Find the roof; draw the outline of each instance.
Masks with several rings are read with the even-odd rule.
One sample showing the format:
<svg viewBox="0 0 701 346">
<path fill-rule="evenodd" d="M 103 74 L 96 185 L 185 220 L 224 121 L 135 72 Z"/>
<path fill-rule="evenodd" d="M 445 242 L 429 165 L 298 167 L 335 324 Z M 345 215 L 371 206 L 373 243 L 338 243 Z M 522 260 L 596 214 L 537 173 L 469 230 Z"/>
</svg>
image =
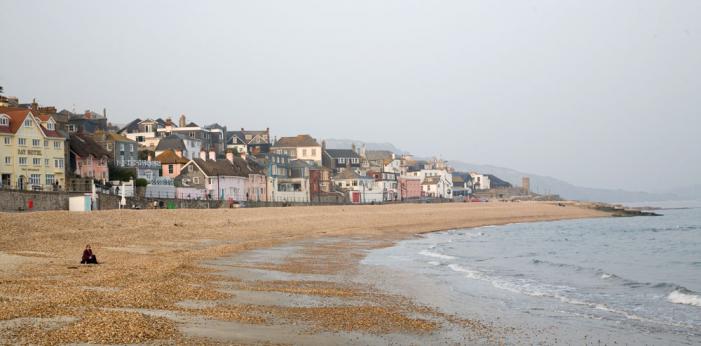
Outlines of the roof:
<svg viewBox="0 0 701 346">
<path fill-rule="evenodd" d="M 10 119 L 10 123 L 8 127 L 0 126 L 0 133 L 10 133 L 15 134 L 19 129 L 28 115 L 33 111 L 30 109 L 19 108 L 9 107 L 0 107 L 0 114 L 6 114 Z M 49 130 L 39 123 L 40 128 L 46 137 L 50 137 L 65 138 L 55 130 Z M 51 117 L 47 115 L 41 116 L 40 114 L 39 118 L 43 117 L 47 120 Z"/>
<path fill-rule="evenodd" d="M 199 127 L 196 123 L 192 122 L 191 122 L 184 127 Z"/>
<path fill-rule="evenodd" d="M 332 158 L 358 158 L 360 157 L 354 150 L 350 149 L 326 149 L 325 152 L 327 154 Z"/>
<path fill-rule="evenodd" d="M 138 125 L 142 120 L 138 118 L 136 118 L 136 119 L 127 124 L 121 129 L 117 132 L 120 133 L 126 132 L 129 133 L 133 131 L 138 130 Z"/>
<path fill-rule="evenodd" d="M 160 140 L 156 148 L 156 151 L 174 150 L 187 150 L 183 140 L 184 136 L 180 134 L 175 133 L 168 136 Z"/>
<path fill-rule="evenodd" d="M 320 146 L 316 140 L 308 134 L 299 135 L 294 137 L 282 137 L 275 143 L 274 147 L 305 147 Z"/>
<path fill-rule="evenodd" d="M 428 176 L 430 177 L 426 177 L 422 183 L 422 185 L 432 185 L 437 184 L 440 182 L 441 178 L 441 176 Z"/>
<path fill-rule="evenodd" d="M 163 164 L 185 164 L 189 162 L 190 161 L 182 157 L 180 157 L 172 150 L 168 149 L 161 153 L 160 155 L 156 156 L 155 160 L 160 162 Z"/>
<path fill-rule="evenodd" d="M 341 172 L 337 174 L 332 178 L 335 180 L 342 180 L 357 179 L 361 179 L 362 177 L 353 170 L 351 169 L 346 169 Z"/>
<path fill-rule="evenodd" d="M 220 160 L 204 160 L 197 158 L 192 160 L 203 172 L 206 176 L 235 176 L 248 177 L 248 175 L 254 173 L 248 165 L 245 160 L 239 157 L 234 157 L 233 163 L 226 159 Z"/>
<path fill-rule="evenodd" d="M 390 151 L 384 150 L 368 150 L 365 152 L 365 156 L 368 161 L 391 160 L 394 155 L 394 153 Z"/>
<path fill-rule="evenodd" d="M 258 136 L 265 135 L 269 134 L 267 130 L 257 131 L 245 130 L 240 131 L 227 131 L 227 143 L 232 142 L 233 138 L 238 138 L 242 143 L 249 144 Z M 269 144 L 270 142 L 269 136 L 267 139 L 263 139 L 262 137 L 259 139 L 265 143 L 255 143 L 258 144 Z M 250 135 L 252 139 L 246 140 L 246 135 Z"/>
<path fill-rule="evenodd" d="M 91 138 L 84 134 L 74 133 L 70 135 L 70 150 L 76 154 L 81 157 L 87 157 L 91 155 L 97 158 L 102 157 L 110 157 L 110 154 L 99 144 Z"/>
<path fill-rule="evenodd" d="M 108 133 L 107 132 L 106 137 L 113 141 L 132 142 L 136 142 L 122 135 L 115 133 Z"/>
<path fill-rule="evenodd" d="M 512 187 L 512 184 L 499 178 L 494 175 L 490 174 L 486 174 L 489 178 L 490 183 L 490 187 L 495 188 L 502 188 L 500 187 L 508 188 Z"/>
</svg>

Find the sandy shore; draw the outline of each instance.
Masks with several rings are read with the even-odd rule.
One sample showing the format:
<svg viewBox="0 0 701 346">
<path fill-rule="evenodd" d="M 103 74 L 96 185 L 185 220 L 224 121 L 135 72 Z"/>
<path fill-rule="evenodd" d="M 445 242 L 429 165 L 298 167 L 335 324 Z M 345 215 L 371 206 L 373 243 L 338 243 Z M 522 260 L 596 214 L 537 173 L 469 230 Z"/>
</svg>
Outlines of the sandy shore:
<svg viewBox="0 0 701 346">
<path fill-rule="evenodd" d="M 353 283 L 354 267 L 368 249 L 382 247 L 423 232 L 498 224 L 608 216 L 603 212 L 571 205 L 563 207 L 547 203 L 494 203 L 474 204 L 455 203 L 438 205 L 347 206 L 244 209 L 130 211 L 109 211 L 89 213 L 45 212 L 0 215 L 0 341 L 10 344 L 19 343 L 49 344 L 66 343 L 239 343 L 304 344 L 402 342 L 412 340 L 458 342 L 467 338 L 485 343 L 500 342 L 494 328 L 464 317 L 450 316 L 399 297 L 379 292 L 371 286 Z M 84 244 L 91 244 L 102 264 L 85 266 L 78 265 Z"/>
</svg>

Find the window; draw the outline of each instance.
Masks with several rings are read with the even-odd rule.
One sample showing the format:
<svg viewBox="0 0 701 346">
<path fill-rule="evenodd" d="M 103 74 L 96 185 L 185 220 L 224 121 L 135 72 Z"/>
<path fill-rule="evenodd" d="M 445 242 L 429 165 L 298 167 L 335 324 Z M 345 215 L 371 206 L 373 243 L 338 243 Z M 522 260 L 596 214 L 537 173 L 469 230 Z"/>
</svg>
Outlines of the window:
<svg viewBox="0 0 701 346">
<path fill-rule="evenodd" d="M 4 144 L 8 145 L 11 144 L 11 137 L 4 137 Z"/>
<path fill-rule="evenodd" d="M 134 145 L 132 144 L 130 144 L 130 152 L 134 152 Z"/>
<path fill-rule="evenodd" d="M 55 126 L 54 122 L 48 122 L 47 125 L 47 129 L 53 131 L 55 130 Z"/>
<path fill-rule="evenodd" d="M 32 146 L 37 147 L 41 145 L 41 141 L 38 139 L 33 139 L 32 142 Z"/>
<path fill-rule="evenodd" d="M 111 152 L 113 147 L 112 148 L 112 143 L 105 143 L 105 146 L 106 150 L 107 150 Z"/>
<path fill-rule="evenodd" d="M 40 174 L 32 174 L 30 175 L 29 184 L 32 185 L 38 185 L 40 184 L 41 176 Z"/>
<path fill-rule="evenodd" d="M 19 157 L 19 165 L 27 165 L 27 158 L 25 157 Z"/>
<path fill-rule="evenodd" d="M 49 167 L 50 165 L 50 161 L 49 159 L 45 159 L 44 162 L 46 167 Z"/>
<path fill-rule="evenodd" d="M 311 150 L 311 154 L 312 156 L 316 156 L 316 149 L 314 148 L 312 149 Z"/>
<path fill-rule="evenodd" d="M 77 129 L 75 125 L 73 124 L 68 124 L 67 126 L 68 132 L 72 133 L 76 132 Z"/>
<path fill-rule="evenodd" d="M 61 149 L 61 142 L 59 141 L 54 141 L 54 149 Z"/>
<path fill-rule="evenodd" d="M 45 178 L 46 184 L 47 185 L 53 185 L 55 182 L 55 178 L 53 174 L 46 174 Z"/>
<path fill-rule="evenodd" d="M 174 172 L 174 166 L 173 164 L 169 164 L 168 167 L 168 172 L 169 174 L 173 174 Z"/>
<path fill-rule="evenodd" d="M 44 140 L 44 147 L 48 147 L 49 145 L 49 141 L 48 140 Z"/>
<path fill-rule="evenodd" d="M 194 138 L 195 138 L 195 132 L 189 132 L 189 137 Z"/>
<path fill-rule="evenodd" d="M 208 184 L 211 184 L 209 185 L 213 184 L 213 179 L 211 178 L 208 179 Z"/>
<path fill-rule="evenodd" d="M 32 162 L 33 164 L 33 165 L 37 166 L 41 165 L 41 158 L 33 158 Z"/>
<path fill-rule="evenodd" d="M 60 168 L 60 169 L 64 168 L 64 159 L 55 159 L 54 162 L 55 168 Z"/>
<path fill-rule="evenodd" d="M 32 126 L 32 122 L 30 118 L 26 118 L 28 119 L 25 119 L 24 123 L 24 127 L 30 127 Z"/>
<path fill-rule="evenodd" d="M 193 182 L 194 184 L 198 184 L 200 183 L 199 178 L 200 177 L 193 177 Z"/>
<path fill-rule="evenodd" d="M 18 138 L 18 145 L 23 146 L 27 145 L 26 144 L 26 139 L 24 138 Z"/>
<path fill-rule="evenodd" d="M 122 153 L 125 149 L 125 147 L 124 143 L 120 143 L 120 150 Z"/>
<path fill-rule="evenodd" d="M 144 142 L 145 140 L 144 136 L 136 136 L 136 141 L 139 142 Z"/>
<path fill-rule="evenodd" d="M 4 160 L 5 164 L 10 165 L 12 162 L 12 158 L 8 156 L 6 156 Z"/>
<path fill-rule="evenodd" d="M 9 126 L 9 119 L 7 117 L 3 116 L 1 116 L 0 119 L 0 126 Z"/>
<path fill-rule="evenodd" d="M 302 151 L 302 155 L 303 157 L 307 155 L 307 149 L 303 149 Z"/>
</svg>

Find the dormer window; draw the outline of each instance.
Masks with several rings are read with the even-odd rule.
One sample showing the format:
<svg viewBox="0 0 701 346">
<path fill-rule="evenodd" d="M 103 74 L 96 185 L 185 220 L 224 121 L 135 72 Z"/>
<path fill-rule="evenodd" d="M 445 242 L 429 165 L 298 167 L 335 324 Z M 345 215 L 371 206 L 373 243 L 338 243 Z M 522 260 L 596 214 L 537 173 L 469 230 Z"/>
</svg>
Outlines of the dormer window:
<svg viewBox="0 0 701 346">
<path fill-rule="evenodd" d="M 32 126 L 32 122 L 30 118 L 28 118 L 24 120 L 24 127 L 30 127 Z"/>
<path fill-rule="evenodd" d="M 53 121 L 49 121 L 48 123 L 47 121 L 47 129 L 51 131 L 54 131 L 55 129 L 55 123 Z"/>
<path fill-rule="evenodd" d="M 1 116 L 0 117 L 0 126 L 9 126 L 9 118 L 3 115 Z"/>
</svg>

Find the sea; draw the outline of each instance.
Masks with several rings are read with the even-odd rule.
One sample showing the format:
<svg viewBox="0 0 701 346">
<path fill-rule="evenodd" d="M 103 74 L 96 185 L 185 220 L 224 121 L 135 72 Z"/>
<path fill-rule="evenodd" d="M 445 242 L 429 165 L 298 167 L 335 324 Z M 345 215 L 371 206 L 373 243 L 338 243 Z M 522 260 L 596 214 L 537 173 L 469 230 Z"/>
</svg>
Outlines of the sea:
<svg viewBox="0 0 701 346">
<path fill-rule="evenodd" d="M 466 318 L 478 319 L 493 326 L 505 344 L 701 345 L 701 201 L 650 204 L 661 217 L 619 217 L 513 224 L 437 232 L 400 242 L 396 246 L 371 251 L 361 264 L 368 268 L 383 271 L 382 278 L 374 282 L 383 289 L 410 296 L 418 302 Z"/>
</svg>

